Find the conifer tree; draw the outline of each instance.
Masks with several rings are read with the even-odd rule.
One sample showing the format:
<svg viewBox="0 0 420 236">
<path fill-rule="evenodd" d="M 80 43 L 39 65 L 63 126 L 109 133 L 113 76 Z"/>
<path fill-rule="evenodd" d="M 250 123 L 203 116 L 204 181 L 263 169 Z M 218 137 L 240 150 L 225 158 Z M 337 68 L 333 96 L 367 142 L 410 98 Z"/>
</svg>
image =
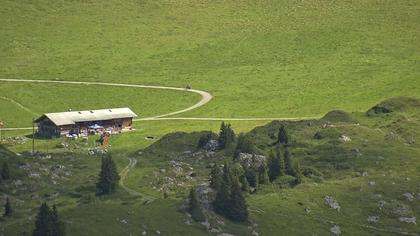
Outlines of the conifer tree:
<svg viewBox="0 0 420 236">
<path fill-rule="evenodd" d="M 98 191 L 96 192 L 100 195 L 105 194 L 110 194 L 114 192 L 120 178 L 114 161 L 113 161 L 111 156 L 107 156 L 102 158 L 101 170 L 99 174 L 99 180 L 96 186 Z"/>
<path fill-rule="evenodd" d="M 239 134 L 239 135 L 237 139 L 237 144 L 235 148 L 234 157 L 235 160 L 239 155 L 241 153 L 245 153 L 254 154 L 255 152 L 255 147 L 254 145 L 248 137 L 243 134 Z"/>
<path fill-rule="evenodd" d="M 58 212 L 56 206 L 54 205 L 52 209 L 52 210 L 45 202 L 41 204 L 38 214 L 36 217 L 35 226 L 35 228 L 32 235 L 35 236 L 64 236 L 65 234 L 65 228 L 64 224 L 59 218 Z"/>
<path fill-rule="evenodd" d="M 300 166 L 299 162 L 297 162 L 294 173 L 296 175 L 294 175 L 296 179 L 295 181 L 295 185 L 301 184 L 303 181 L 303 175 L 302 175 Z"/>
<path fill-rule="evenodd" d="M 232 184 L 232 188 L 230 198 L 230 202 L 229 207 L 228 216 L 232 221 L 239 222 L 243 222 L 247 221 L 248 217 L 248 212 L 246 202 L 238 182 L 236 181 Z"/>
<path fill-rule="evenodd" d="M 1 174 L 1 178 L 4 180 L 6 180 L 10 178 L 10 172 L 9 167 L 7 163 L 8 162 L 4 162 L 2 166 Z"/>
<path fill-rule="evenodd" d="M 198 200 L 195 189 L 193 187 L 190 191 L 189 198 L 189 204 L 188 211 L 191 215 L 193 219 L 197 222 L 201 222 L 205 221 L 205 217 L 204 215 L 201 207 Z"/>
<path fill-rule="evenodd" d="M 220 187 L 222 180 L 222 172 L 219 166 L 217 165 L 218 164 L 214 165 L 211 171 L 210 176 L 210 187 L 217 191 Z"/>
<path fill-rule="evenodd" d="M 11 216 L 13 212 L 9 197 L 7 197 L 6 200 L 6 202 L 4 206 L 4 215 L 5 217 L 9 217 Z"/>
<path fill-rule="evenodd" d="M 239 183 L 240 181 L 242 191 L 249 192 L 250 188 L 250 186 L 247 179 L 245 175 L 245 173 L 239 177 Z"/>
<path fill-rule="evenodd" d="M 232 184 L 232 176 L 230 172 L 230 168 L 228 164 L 226 162 L 223 169 L 223 175 L 220 187 L 217 192 L 215 200 L 213 204 L 215 208 L 215 211 L 220 214 L 226 215 L 229 207 L 231 190 Z"/>
<path fill-rule="evenodd" d="M 278 141 L 280 144 L 287 145 L 289 141 L 289 140 L 288 136 L 287 131 L 284 125 L 282 125 L 279 130 L 278 135 Z"/>
<path fill-rule="evenodd" d="M 288 149 L 286 149 L 284 155 L 284 159 L 286 171 L 287 174 L 290 175 L 294 176 L 295 175 L 295 171 L 293 165 L 291 157 L 289 152 Z"/>
<path fill-rule="evenodd" d="M 220 129 L 218 141 L 219 145 L 220 148 L 223 149 L 228 148 L 235 140 L 235 134 L 233 130 L 232 129 L 230 124 L 225 124 L 223 121 L 220 128 Z"/>
<path fill-rule="evenodd" d="M 52 236 L 64 236 L 65 234 L 65 226 L 63 222 L 59 219 L 58 211 L 56 205 L 53 205 L 51 213 L 51 222 L 52 232 Z"/>
<path fill-rule="evenodd" d="M 280 174 L 280 167 L 279 158 L 271 151 L 269 156 L 268 163 L 268 173 L 270 182 L 274 181 Z"/>
<path fill-rule="evenodd" d="M 51 214 L 51 212 L 49 206 L 45 203 L 46 202 L 42 203 L 39 209 L 38 215 L 36 216 L 35 227 L 34 231 L 33 232 L 33 236 L 52 236 Z"/>
<path fill-rule="evenodd" d="M 269 178 L 267 168 L 265 164 L 262 164 L 258 169 L 258 182 L 261 184 L 265 184 L 269 182 Z"/>
<path fill-rule="evenodd" d="M 258 189 L 259 180 L 258 175 L 255 170 L 251 168 L 252 169 L 247 169 L 245 172 L 246 177 L 248 182 L 250 186 L 256 189 L 257 187 Z"/>
<path fill-rule="evenodd" d="M 287 175 L 286 174 L 286 170 L 285 161 L 282 155 L 281 154 L 280 149 L 277 149 L 276 154 L 277 160 L 278 158 L 279 167 L 280 171 L 279 172 L 279 176 Z"/>
</svg>

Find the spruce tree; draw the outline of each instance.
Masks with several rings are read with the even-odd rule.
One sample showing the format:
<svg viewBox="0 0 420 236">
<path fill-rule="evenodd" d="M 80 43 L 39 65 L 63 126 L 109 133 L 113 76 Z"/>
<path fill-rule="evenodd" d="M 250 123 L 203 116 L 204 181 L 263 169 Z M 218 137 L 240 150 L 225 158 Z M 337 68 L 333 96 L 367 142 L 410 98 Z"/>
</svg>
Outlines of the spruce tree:
<svg viewBox="0 0 420 236">
<path fill-rule="evenodd" d="M 34 231 L 33 232 L 33 236 L 52 236 L 52 230 L 51 217 L 51 213 L 50 209 L 46 203 L 44 203 L 46 202 L 42 203 L 39 209 L 38 215 L 36 216 L 35 227 Z"/>
<path fill-rule="evenodd" d="M 258 169 L 258 182 L 261 184 L 265 184 L 269 182 L 269 178 L 267 168 L 265 164 L 262 164 Z"/>
<path fill-rule="evenodd" d="M 5 180 L 9 179 L 10 177 L 10 172 L 9 167 L 7 163 L 8 162 L 4 162 L 2 166 L 1 175 L 2 179 Z"/>
<path fill-rule="evenodd" d="M 274 181 L 280 174 L 280 165 L 278 156 L 274 155 L 273 151 L 272 153 L 271 151 L 269 156 L 268 163 L 268 169 L 269 167 L 268 173 L 270 182 Z"/>
<path fill-rule="evenodd" d="M 13 212 L 9 197 L 7 197 L 6 200 L 6 202 L 4 206 L 4 215 L 5 217 L 9 217 L 11 216 Z"/>
<path fill-rule="evenodd" d="M 301 170 L 299 162 L 297 162 L 294 173 L 294 177 L 296 178 L 295 183 L 295 185 L 301 184 L 303 181 L 303 176 L 301 172 Z"/>
<path fill-rule="evenodd" d="M 239 183 L 240 181 L 242 191 L 249 192 L 250 188 L 250 186 L 247 179 L 245 175 L 245 173 L 239 177 Z"/>
<path fill-rule="evenodd" d="M 232 178 L 229 165 L 226 163 L 223 169 L 223 175 L 220 187 L 217 192 L 215 200 L 213 204 L 217 213 L 224 215 L 226 215 L 229 207 L 230 200 L 230 196 L 232 184 Z"/>
<path fill-rule="evenodd" d="M 188 211 L 191 215 L 193 219 L 197 222 L 201 222 L 205 221 L 205 217 L 204 215 L 201 207 L 198 200 L 195 189 L 193 187 L 190 191 L 189 198 L 189 204 Z"/>
<path fill-rule="evenodd" d="M 287 131 L 284 125 L 282 125 L 279 130 L 278 135 L 278 141 L 280 144 L 287 145 L 289 141 L 289 140 L 288 136 Z"/>
<path fill-rule="evenodd" d="M 106 194 L 110 194 L 114 192 L 120 178 L 114 161 L 113 161 L 111 156 L 107 156 L 102 158 L 101 170 L 99 174 L 99 180 L 96 186 L 98 191 L 97 190 L 98 195 Z"/>
<path fill-rule="evenodd" d="M 59 217 L 56 205 L 53 205 L 51 213 L 51 222 L 52 232 L 52 236 L 64 236 L 65 234 L 65 226 L 63 222 L 59 219 Z"/>
<path fill-rule="evenodd" d="M 288 149 L 286 149 L 284 155 L 284 159 L 286 172 L 289 176 L 290 175 L 294 176 L 295 174 L 295 172 L 291 157 L 290 153 L 289 153 Z"/>
<path fill-rule="evenodd" d="M 277 160 L 278 158 L 279 172 L 279 176 L 287 175 L 286 174 L 286 170 L 285 161 L 282 155 L 281 154 L 280 149 L 277 149 L 276 154 Z"/>
<path fill-rule="evenodd" d="M 223 121 L 220 128 L 220 129 L 218 141 L 219 145 L 220 148 L 223 149 L 228 148 L 235 140 L 235 134 L 233 130 L 232 129 L 230 124 L 225 124 Z"/>
<path fill-rule="evenodd" d="M 219 166 L 217 165 L 218 164 L 214 165 L 211 171 L 210 176 L 210 187 L 217 191 L 220 187 L 222 180 L 222 172 Z"/>
<path fill-rule="evenodd" d="M 243 134 L 240 134 L 237 139 L 237 144 L 235 148 L 234 157 L 235 160 L 239 155 L 241 153 L 245 153 L 254 154 L 255 152 L 255 147 L 254 145 L 248 137 Z"/>
<path fill-rule="evenodd" d="M 257 187 L 258 189 L 259 180 L 258 175 L 254 169 L 250 168 L 251 169 L 247 169 L 245 172 L 246 177 L 248 182 L 250 186 L 256 189 Z"/>
<path fill-rule="evenodd" d="M 232 221 L 239 222 L 243 222 L 247 221 L 248 217 L 248 212 L 246 202 L 241 189 L 238 182 L 236 181 L 232 184 L 232 188 L 230 198 L 230 202 L 229 207 L 228 216 Z"/>
</svg>

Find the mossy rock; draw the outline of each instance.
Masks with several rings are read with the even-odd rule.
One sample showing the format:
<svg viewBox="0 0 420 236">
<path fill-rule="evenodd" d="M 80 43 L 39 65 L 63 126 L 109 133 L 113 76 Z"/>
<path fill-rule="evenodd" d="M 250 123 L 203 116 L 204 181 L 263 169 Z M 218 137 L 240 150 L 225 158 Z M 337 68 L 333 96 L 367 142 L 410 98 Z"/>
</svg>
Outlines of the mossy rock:
<svg viewBox="0 0 420 236">
<path fill-rule="evenodd" d="M 367 115 L 371 116 L 373 115 L 388 114 L 394 112 L 398 112 L 405 111 L 411 109 L 416 109 L 420 108 L 420 99 L 408 97 L 396 97 L 398 98 L 394 98 L 388 99 L 376 105 L 367 111 Z"/>
<path fill-rule="evenodd" d="M 339 110 L 335 110 L 328 112 L 322 119 L 322 120 L 332 122 L 354 122 L 354 120 L 349 113 Z"/>
</svg>

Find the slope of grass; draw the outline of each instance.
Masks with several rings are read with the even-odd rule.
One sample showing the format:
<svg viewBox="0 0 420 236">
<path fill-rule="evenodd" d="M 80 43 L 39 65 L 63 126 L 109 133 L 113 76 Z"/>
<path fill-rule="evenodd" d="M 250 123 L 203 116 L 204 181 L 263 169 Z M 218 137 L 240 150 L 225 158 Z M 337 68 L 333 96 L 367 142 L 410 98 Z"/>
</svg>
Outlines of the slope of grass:
<svg viewBox="0 0 420 236">
<path fill-rule="evenodd" d="M 372 104 L 389 97 L 401 95 L 417 96 L 420 91 L 418 61 L 419 42 L 418 24 L 420 15 L 418 1 L 367 1 L 361 0 L 349 2 L 338 1 L 265 1 L 257 3 L 253 1 L 226 1 L 222 3 L 211 1 L 160 1 L 146 2 L 113 0 L 106 3 L 75 1 L 14 1 L 2 0 L 0 47 L 0 77 L 32 79 L 56 79 L 90 81 L 104 81 L 168 85 L 182 87 L 188 84 L 215 94 L 215 100 L 205 107 L 187 114 L 193 116 L 254 117 L 259 116 L 288 117 L 321 115 L 333 109 L 350 110 L 365 110 Z"/>
</svg>

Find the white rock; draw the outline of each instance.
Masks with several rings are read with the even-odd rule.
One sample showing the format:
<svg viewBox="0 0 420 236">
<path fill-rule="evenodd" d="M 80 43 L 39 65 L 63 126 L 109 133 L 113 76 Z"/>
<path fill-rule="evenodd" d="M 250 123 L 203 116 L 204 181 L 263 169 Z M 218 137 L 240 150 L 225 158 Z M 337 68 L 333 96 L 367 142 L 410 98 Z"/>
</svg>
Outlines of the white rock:
<svg viewBox="0 0 420 236">
<path fill-rule="evenodd" d="M 330 196 L 326 196 L 324 199 L 324 203 L 329 206 L 329 207 L 338 211 L 340 211 L 341 208 L 337 201 L 332 197 Z"/>
<path fill-rule="evenodd" d="M 402 195 L 409 201 L 413 201 L 415 198 L 413 194 L 408 192 L 407 192 Z"/>
<path fill-rule="evenodd" d="M 335 225 L 330 228 L 330 232 L 337 236 L 341 234 L 341 228 L 337 225 Z"/>
<path fill-rule="evenodd" d="M 416 221 L 416 217 L 400 217 L 399 220 L 400 222 L 411 223 L 417 225 Z"/>
</svg>

